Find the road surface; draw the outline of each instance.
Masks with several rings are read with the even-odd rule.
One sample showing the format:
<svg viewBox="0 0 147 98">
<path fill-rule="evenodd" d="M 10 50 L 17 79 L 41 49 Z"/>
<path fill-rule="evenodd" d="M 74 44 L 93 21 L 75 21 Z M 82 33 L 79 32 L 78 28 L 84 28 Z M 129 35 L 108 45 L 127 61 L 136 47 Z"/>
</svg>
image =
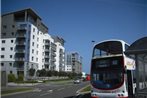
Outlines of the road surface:
<svg viewBox="0 0 147 98">
<path fill-rule="evenodd" d="M 15 94 L 4 96 L 1 97 L 4 98 L 91 98 L 87 96 L 89 96 L 89 94 L 85 95 L 81 95 L 77 96 L 76 92 L 83 87 L 89 84 L 89 82 L 83 82 L 79 84 L 75 84 L 71 83 L 62 85 L 60 84 L 42 84 L 32 87 L 34 88 L 33 91 L 28 92 L 24 93 Z"/>
</svg>

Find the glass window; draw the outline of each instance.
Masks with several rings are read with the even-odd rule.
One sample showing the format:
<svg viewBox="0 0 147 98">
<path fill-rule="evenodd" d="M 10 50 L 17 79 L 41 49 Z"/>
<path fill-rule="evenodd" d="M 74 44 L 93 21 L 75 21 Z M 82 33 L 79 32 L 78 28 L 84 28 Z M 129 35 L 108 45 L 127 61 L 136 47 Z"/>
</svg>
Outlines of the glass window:
<svg viewBox="0 0 147 98">
<path fill-rule="evenodd" d="M 1 47 L 1 51 L 5 51 L 5 50 L 4 46 L 2 49 Z"/>
<path fill-rule="evenodd" d="M 33 32 L 35 32 L 35 28 L 33 28 Z"/>
<path fill-rule="evenodd" d="M 33 35 L 33 39 L 35 39 L 35 35 Z"/>
<path fill-rule="evenodd" d="M 13 74 L 12 70 L 11 72 L 10 70 L 10 74 Z"/>
<path fill-rule="evenodd" d="M 1 58 L 4 58 L 4 55 L 1 55 Z"/>
<path fill-rule="evenodd" d="M 9 63 L 10 66 L 12 66 L 12 63 Z"/>
<path fill-rule="evenodd" d="M 111 70 L 109 71 L 96 71 L 92 72 L 92 76 L 91 79 L 92 77 L 92 82 L 91 82 L 93 86 L 99 89 L 113 89 L 119 86 L 120 85 L 122 85 L 123 81 L 123 72 L 120 70 Z"/>
<path fill-rule="evenodd" d="M 34 59 L 34 57 L 32 57 L 32 62 Z"/>
<path fill-rule="evenodd" d="M 8 27 L 6 25 L 2 25 L 4 26 L 2 27 L 6 29 Z"/>
<path fill-rule="evenodd" d="M 12 25 L 12 28 L 15 28 L 15 25 Z"/>
<path fill-rule="evenodd" d="M 10 58 L 12 58 L 12 55 L 10 55 Z"/>
<path fill-rule="evenodd" d="M 4 63 L 1 63 L 1 66 L 4 66 Z"/>
<path fill-rule="evenodd" d="M 2 40 L 2 43 L 5 43 L 5 40 Z"/>
<path fill-rule="evenodd" d="M 14 32 L 10 33 L 13 35 L 14 35 Z"/>
<path fill-rule="evenodd" d="M 32 49 L 32 53 L 34 53 L 34 49 Z"/>
<path fill-rule="evenodd" d="M 13 49 L 13 47 L 10 47 L 11 52 Z"/>
<path fill-rule="evenodd" d="M 6 36 L 6 33 L 2 33 L 2 36 Z"/>
<path fill-rule="evenodd" d="M 119 86 L 121 86 L 124 80 L 124 70 L 122 57 L 121 56 L 119 57 L 111 57 L 110 59 L 110 57 L 103 59 L 105 58 L 101 59 L 96 59 L 92 60 L 91 75 L 92 75 L 91 77 L 92 85 L 97 88 L 100 89 L 113 89 Z"/>
<path fill-rule="evenodd" d="M 34 42 L 32 42 L 32 46 L 34 46 Z"/>
<path fill-rule="evenodd" d="M 11 44 L 12 43 L 15 41 L 11 40 Z"/>
</svg>

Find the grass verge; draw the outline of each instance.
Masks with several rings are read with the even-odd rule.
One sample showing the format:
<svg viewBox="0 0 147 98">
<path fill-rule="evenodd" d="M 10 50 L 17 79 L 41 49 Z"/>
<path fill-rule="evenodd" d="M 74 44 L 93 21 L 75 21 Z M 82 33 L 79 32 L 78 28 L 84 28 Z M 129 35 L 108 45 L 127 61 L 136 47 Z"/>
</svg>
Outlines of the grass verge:
<svg viewBox="0 0 147 98">
<path fill-rule="evenodd" d="M 80 90 L 80 92 L 87 92 L 91 91 L 91 86 L 89 85 Z"/>
<path fill-rule="evenodd" d="M 4 95 L 13 93 L 26 91 L 32 90 L 32 88 L 16 88 L 14 89 L 13 89 L 1 91 L 1 94 Z"/>
</svg>

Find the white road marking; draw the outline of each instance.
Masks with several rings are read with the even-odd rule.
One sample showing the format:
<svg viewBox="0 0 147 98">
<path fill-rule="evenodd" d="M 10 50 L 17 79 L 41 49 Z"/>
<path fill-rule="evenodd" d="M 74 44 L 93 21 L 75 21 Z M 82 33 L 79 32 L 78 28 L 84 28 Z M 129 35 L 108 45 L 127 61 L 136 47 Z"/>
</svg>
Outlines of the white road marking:
<svg viewBox="0 0 147 98">
<path fill-rule="evenodd" d="M 64 89 L 65 88 L 61 88 L 59 89 L 57 90 L 59 91 Z"/>
<path fill-rule="evenodd" d="M 34 92 L 41 92 L 41 89 L 37 88 L 32 91 Z"/>
<path fill-rule="evenodd" d="M 49 93 L 53 92 L 53 90 L 49 90 L 46 92 L 51 92 Z"/>
<path fill-rule="evenodd" d="M 44 96 L 50 94 L 48 93 L 43 93 L 45 94 L 41 94 L 40 96 Z"/>
</svg>

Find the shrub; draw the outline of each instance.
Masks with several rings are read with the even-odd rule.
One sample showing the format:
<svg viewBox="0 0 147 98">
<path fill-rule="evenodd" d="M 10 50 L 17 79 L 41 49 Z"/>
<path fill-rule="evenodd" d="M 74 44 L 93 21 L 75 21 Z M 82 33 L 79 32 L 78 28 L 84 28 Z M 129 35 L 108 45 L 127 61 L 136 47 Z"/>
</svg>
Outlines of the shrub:
<svg viewBox="0 0 147 98">
<path fill-rule="evenodd" d="M 8 82 L 15 82 L 16 80 L 16 78 L 14 74 L 9 74 L 8 77 Z"/>
<path fill-rule="evenodd" d="M 18 75 L 17 81 L 23 81 L 24 77 L 23 75 Z"/>
</svg>

